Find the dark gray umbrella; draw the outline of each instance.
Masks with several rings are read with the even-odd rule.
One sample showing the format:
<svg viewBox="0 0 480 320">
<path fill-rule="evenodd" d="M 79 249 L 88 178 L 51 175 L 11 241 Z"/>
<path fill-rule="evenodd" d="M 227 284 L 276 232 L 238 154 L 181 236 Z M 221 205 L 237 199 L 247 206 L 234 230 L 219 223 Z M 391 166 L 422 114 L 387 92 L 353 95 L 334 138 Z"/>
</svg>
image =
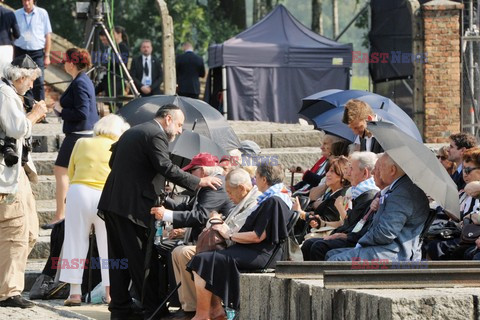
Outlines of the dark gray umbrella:
<svg viewBox="0 0 480 320">
<path fill-rule="evenodd" d="M 184 130 L 183 133 L 176 138 L 175 141 L 169 144 L 169 151 L 174 155 L 189 159 L 190 160 L 196 155 L 202 152 L 207 152 L 215 156 L 220 160 L 223 156 L 227 156 L 229 155 L 227 151 L 216 143 L 210 139 L 195 132 L 188 130 Z"/>
<path fill-rule="evenodd" d="M 457 187 L 446 170 L 436 158 L 435 154 L 431 150 L 408 135 L 392 124 L 387 122 L 369 122 L 368 127 L 387 154 L 394 160 L 418 187 L 422 189 L 425 193 L 436 201 L 455 218 L 459 219 L 459 200 Z"/>
<path fill-rule="evenodd" d="M 132 126 L 152 120 L 155 114 L 161 106 L 172 103 L 180 107 L 184 113 L 185 117 L 184 128 L 188 130 L 193 130 L 198 133 L 211 139 L 227 150 L 235 149 L 240 147 L 240 141 L 231 127 L 220 112 L 205 102 L 200 100 L 174 95 L 155 95 L 157 96 L 142 97 L 134 99 L 120 109 L 117 113 L 125 118 L 128 123 Z"/>
</svg>

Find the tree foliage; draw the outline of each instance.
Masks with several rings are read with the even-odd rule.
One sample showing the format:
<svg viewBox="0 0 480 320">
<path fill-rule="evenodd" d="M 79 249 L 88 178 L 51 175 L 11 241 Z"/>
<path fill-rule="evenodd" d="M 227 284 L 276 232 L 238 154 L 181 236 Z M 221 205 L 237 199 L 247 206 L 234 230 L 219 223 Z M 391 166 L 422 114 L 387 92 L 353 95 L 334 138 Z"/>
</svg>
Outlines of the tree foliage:
<svg viewBox="0 0 480 320">
<path fill-rule="evenodd" d="M 184 0 L 169 0 L 167 4 L 174 23 L 174 34 L 175 44 L 178 49 L 184 41 L 191 41 L 201 55 L 206 52 L 210 43 L 222 42 L 236 34 L 245 27 L 245 1 L 229 0 L 228 5 L 222 4 L 223 0 L 206 0 L 202 1 Z M 105 0 L 113 8 L 114 24 L 122 26 L 126 28 L 130 41 L 130 47 L 135 55 L 137 53 L 142 39 L 151 39 L 157 56 L 161 54 L 161 18 L 155 0 Z M 75 8 L 76 1 L 68 0 L 56 0 L 54 1 L 39 1 L 38 5 L 48 11 L 54 32 L 67 39 L 77 46 L 84 46 L 85 20 L 76 19 Z M 8 0 L 4 2 L 13 8 L 17 9 L 21 7 L 21 2 L 17 0 Z M 243 11 L 243 20 L 237 16 Z M 107 19 L 103 22 L 108 26 Z"/>
</svg>

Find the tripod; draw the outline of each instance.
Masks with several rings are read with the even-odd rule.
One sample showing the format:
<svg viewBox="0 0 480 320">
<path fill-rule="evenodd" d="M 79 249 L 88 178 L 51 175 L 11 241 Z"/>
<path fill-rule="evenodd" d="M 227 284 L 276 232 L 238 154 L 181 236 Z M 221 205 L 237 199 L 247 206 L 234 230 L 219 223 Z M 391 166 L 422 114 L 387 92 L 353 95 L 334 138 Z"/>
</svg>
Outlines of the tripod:
<svg viewBox="0 0 480 320">
<path fill-rule="evenodd" d="M 90 46 L 93 49 L 95 46 L 94 36 L 98 34 L 98 30 L 102 30 L 106 37 L 108 41 L 109 48 L 113 51 L 115 56 L 115 60 L 119 62 L 124 75 L 127 78 L 129 86 L 135 97 L 139 97 L 140 95 L 128 70 L 119 52 L 108 31 L 103 22 L 103 1 L 97 1 L 94 8 L 94 12 L 93 17 L 88 19 L 93 19 L 93 23 L 91 24 L 88 37 L 84 47 L 88 50 Z M 116 75 L 113 78 L 113 97 L 109 100 L 113 102 L 117 102 L 119 100 L 117 96 L 116 87 Z M 97 63 L 89 72 L 98 70 L 100 67 L 101 59 L 97 59 Z M 113 74 L 115 75 L 116 71 L 114 62 L 113 66 L 114 66 Z M 90 12 L 92 11 L 90 8 Z"/>
</svg>

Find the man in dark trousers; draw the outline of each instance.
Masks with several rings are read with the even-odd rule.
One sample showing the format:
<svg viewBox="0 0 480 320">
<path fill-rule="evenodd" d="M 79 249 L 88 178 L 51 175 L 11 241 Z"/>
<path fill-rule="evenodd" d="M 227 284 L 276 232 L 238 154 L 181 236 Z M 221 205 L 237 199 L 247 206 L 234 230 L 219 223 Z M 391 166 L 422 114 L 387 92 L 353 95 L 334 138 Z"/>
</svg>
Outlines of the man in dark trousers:
<svg viewBox="0 0 480 320">
<path fill-rule="evenodd" d="M 184 115 L 180 108 L 170 103 L 159 109 L 153 120 L 136 126 L 126 131 L 112 148 L 112 155 L 110 160 L 111 172 L 106 181 L 98 207 L 100 216 L 105 218 L 109 248 L 109 258 L 118 261 L 128 261 L 128 269 L 110 269 L 111 301 L 109 308 L 112 319 L 130 319 L 133 315 L 132 301 L 128 290 L 130 279 L 137 294 L 142 294 L 145 320 L 151 316 L 164 298 L 166 293 L 159 290 L 158 257 L 154 250 L 150 250 L 150 256 L 146 259 L 149 237 L 154 221 L 149 211 L 156 204 L 157 196 L 163 187 L 165 179 L 183 187 L 194 190 L 201 186 L 214 188 L 222 183 L 218 177 L 208 177 L 198 178 L 182 170 L 170 161 L 168 153 L 168 145 L 182 130 Z M 158 318 L 169 313 L 166 307 L 156 314 Z M 146 260 L 151 262 L 146 266 Z M 149 269 L 148 276 L 145 270 Z"/>
<path fill-rule="evenodd" d="M 184 53 L 176 57 L 176 66 L 177 84 L 178 86 L 177 91 L 178 95 L 198 99 L 200 92 L 200 85 L 199 78 L 203 78 L 205 75 L 205 68 L 203 59 L 193 52 L 193 46 L 187 41 L 183 46 Z"/>
<path fill-rule="evenodd" d="M 19 29 L 14 12 L 0 5 L 0 66 L 11 62 L 13 58 L 13 41 L 19 37 L 20 33 Z M 3 0 L 0 0 L 0 4 L 4 2 Z"/>
<path fill-rule="evenodd" d="M 146 39 L 142 41 L 140 49 L 142 55 L 135 57 L 132 61 L 130 72 L 132 78 L 138 91 L 140 92 L 141 96 L 161 95 L 160 86 L 163 73 L 161 65 L 161 61 L 152 55 L 153 48 L 150 40 Z"/>
<path fill-rule="evenodd" d="M 27 54 L 32 58 L 42 71 L 42 75 L 35 80 L 32 91 L 34 99 L 38 101 L 45 99 L 44 78 L 44 68 L 47 68 L 50 64 L 51 35 L 52 31 L 48 13 L 46 10 L 35 5 L 36 1 L 32 0 L 22 0 L 23 8 L 16 10 L 15 13 L 20 32 L 20 37 L 14 43 L 14 53 L 16 57 Z"/>
</svg>

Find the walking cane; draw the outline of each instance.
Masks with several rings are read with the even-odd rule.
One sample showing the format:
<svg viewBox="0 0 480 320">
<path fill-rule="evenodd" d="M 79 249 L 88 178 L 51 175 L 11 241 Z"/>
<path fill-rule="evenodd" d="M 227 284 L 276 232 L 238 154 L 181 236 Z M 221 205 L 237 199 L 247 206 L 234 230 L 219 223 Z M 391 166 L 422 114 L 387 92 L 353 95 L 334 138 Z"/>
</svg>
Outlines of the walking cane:
<svg viewBox="0 0 480 320">
<path fill-rule="evenodd" d="M 91 299 L 92 283 L 93 282 L 92 277 L 92 266 L 93 246 L 93 239 L 95 235 L 95 229 L 93 224 L 91 227 L 91 231 L 89 236 L 90 238 L 90 247 L 89 262 L 88 279 L 88 283 L 86 299 L 86 303 L 91 303 Z"/>
</svg>

